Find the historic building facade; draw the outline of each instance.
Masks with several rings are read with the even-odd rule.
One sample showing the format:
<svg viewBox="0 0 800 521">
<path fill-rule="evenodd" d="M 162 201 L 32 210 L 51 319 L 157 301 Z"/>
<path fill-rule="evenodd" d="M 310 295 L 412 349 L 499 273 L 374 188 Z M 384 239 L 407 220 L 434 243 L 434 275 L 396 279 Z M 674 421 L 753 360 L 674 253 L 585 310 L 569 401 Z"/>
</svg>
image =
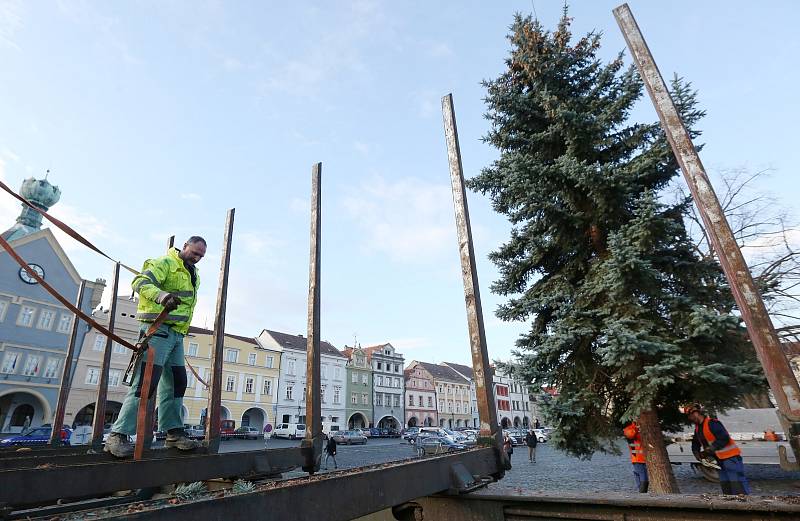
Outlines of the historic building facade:
<svg viewBox="0 0 800 521">
<path fill-rule="evenodd" d="M 268 349 L 281 351 L 280 374 L 276 408 L 277 418 L 276 423 L 306 423 L 306 385 L 307 339 L 302 335 L 293 335 L 264 329 L 258 338 L 259 344 Z M 320 345 L 321 405 L 323 431 L 328 432 L 340 430 L 347 425 L 345 395 L 347 357 L 328 342 L 322 341 Z"/>
<path fill-rule="evenodd" d="M 86 334 L 78 359 L 65 411 L 65 423 L 74 426 L 92 424 L 101 369 L 107 338 L 103 333 L 92 330 Z M 116 419 L 128 388 L 121 382 L 131 356 L 131 351 L 118 343 L 112 342 L 105 417 L 104 424 L 113 423 Z M 114 333 L 133 344 L 138 340 L 139 324 L 135 317 L 138 300 L 133 300 L 128 296 L 118 296 L 115 317 Z M 108 327 L 110 309 L 101 307 L 93 312 L 94 320 Z"/>
<path fill-rule="evenodd" d="M 20 432 L 26 424 L 33 427 L 52 422 L 68 342 L 74 318 L 73 314 L 46 291 L 4 251 L 0 250 L 0 349 L 0 432 Z M 75 302 L 82 279 L 50 230 L 41 228 L 42 216 L 24 205 L 15 225 L 3 233 L 3 237 L 36 273 L 70 301 Z M 45 211 L 60 199 L 60 190 L 47 181 L 30 178 L 23 182 L 20 194 L 34 204 Z M 86 281 L 86 287 L 80 308 L 88 314 L 99 304 L 105 282 L 99 278 L 96 282 Z M 88 329 L 84 324 L 79 324 L 76 351 L 82 346 Z M 74 361 L 69 371 L 74 372 Z"/>
<path fill-rule="evenodd" d="M 474 372 L 471 366 L 449 362 L 442 362 L 442 365 L 449 367 L 455 371 L 464 378 L 469 381 L 470 386 L 471 418 L 471 422 L 470 426 L 477 428 L 480 426 L 475 383 L 474 376 Z M 491 367 L 490 370 L 494 371 Z"/>
<path fill-rule="evenodd" d="M 437 406 L 436 390 L 433 377 L 421 364 L 413 364 L 404 370 L 406 404 L 405 405 L 405 427 L 424 426 L 435 426 L 439 425 Z"/>
<path fill-rule="evenodd" d="M 237 426 L 249 426 L 262 430 L 268 423 L 275 425 L 276 399 L 281 360 L 281 351 L 268 346 L 263 346 L 256 338 L 230 334 L 226 334 L 224 339 L 221 408 L 221 419 L 233 419 Z M 192 326 L 184 339 L 184 352 L 187 360 L 204 382 L 208 383 L 211 377 L 211 354 L 213 346 L 213 331 Z M 208 391 L 187 366 L 188 383 L 184 401 L 185 423 L 204 424 L 208 402 Z"/>
<path fill-rule="evenodd" d="M 389 343 L 365 347 L 373 373 L 373 424 L 379 428 L 390 428 L 400 430 L 404 423 L 404 407 L 405 403 L 404 390 L 404 357 Z"/>
<path fill-rule="evenodd" d="M 372 371 L 367 359 L 367 352 L 359 347 L 345 347 L 343 353 L 348 359 L 346 367 L 346 403 L 347 429 L 372 427 Z"/>
<path fill-rule="evenodd" d="M 420 364 L 433 378 L 436 395 L 439 426 L 451 428 L 472 426 L 472 419 L 470 389 L 469 381 L 454 370 L 447 366 L 417 361 L 409 363 L 409 370 Z"/>
</svg>

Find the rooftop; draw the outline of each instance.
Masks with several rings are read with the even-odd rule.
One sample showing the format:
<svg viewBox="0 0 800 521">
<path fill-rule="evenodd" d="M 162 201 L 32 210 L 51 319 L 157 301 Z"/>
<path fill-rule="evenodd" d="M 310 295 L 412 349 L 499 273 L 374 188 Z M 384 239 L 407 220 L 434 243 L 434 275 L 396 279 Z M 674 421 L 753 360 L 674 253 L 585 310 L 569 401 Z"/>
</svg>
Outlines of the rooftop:
<svg viewBox="0 0 800 521">
<path fill-rule="evenodd" d="M 225 336 L 231 338 L 259 346 L 257 342 L 254 337 L 248 337 L 226 333 Z M 213 330 L 192 326 L 190 325 L 188 333 L 191 334 L 196 334 L 213 335 Z"/>
<path fill-rule="evenodd" d="M 307 338 L 302 335 L 294 335 L 264 329 L 282 347 L 307 352 Z M 346 358 L 348 357 L 332 345 L 326 341 L 320 341 L 320 350 L 321 354 Z"/>
</svg>

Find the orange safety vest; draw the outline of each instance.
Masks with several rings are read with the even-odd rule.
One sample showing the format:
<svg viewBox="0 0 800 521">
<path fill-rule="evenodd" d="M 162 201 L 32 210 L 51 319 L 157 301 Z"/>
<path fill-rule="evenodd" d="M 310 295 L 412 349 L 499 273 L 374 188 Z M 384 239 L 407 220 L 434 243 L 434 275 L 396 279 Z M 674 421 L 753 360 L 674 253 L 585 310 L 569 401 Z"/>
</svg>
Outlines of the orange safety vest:
<svg viewBox="0 0 800 521">
<path fill-rule="evenodd" d="M 623 433 L 628 440 L 628 444 L 632 463 L 645 463 L 645 455 L 643 450 L 641 437 L 638 426 L 634 421 L 624 428 Z"/>
<path fill-rule="evenodd" d="M 731 438 L 725 447 L 715 452 L 716 459 L 722 460 L 741 455 L 741 451 L 732 438 Z M 716 437 L 713 434 L 709 426 L 710 418 L 706 417 L 702 424 L 702 434 L 709 446 L 716 441 Z M 699 426 L 695 426 L 695 434 L 697 435 L 699 431 Z"/>
</svg>

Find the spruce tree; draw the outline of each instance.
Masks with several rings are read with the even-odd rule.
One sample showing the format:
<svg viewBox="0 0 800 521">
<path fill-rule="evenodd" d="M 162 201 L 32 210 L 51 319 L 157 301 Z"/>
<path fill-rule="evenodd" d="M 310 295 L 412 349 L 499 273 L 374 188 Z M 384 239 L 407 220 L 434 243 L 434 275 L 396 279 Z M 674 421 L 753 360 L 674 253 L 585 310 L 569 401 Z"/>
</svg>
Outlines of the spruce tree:
<svg viewBox="0 0 800 521">
<path fill-rule="evenodd" d="M 529 321 L 532 327 L 517 340 L 515 370 L 529 382 L 556 386 L 560 394 L 545 408 L 548 421 L 556 427 L 554 445 L 572 455 L 588 458 L 596 451 L 617 452 L 623 424 L 635 419 L 640 423 L 653 493 L 678 492 L 661 432 L 677 429 L 684 420 L 678 406 L 698 400 L 714 411 L 728 407 L 762 377 L 738 318 L 729 313 L 733 302 L 718 264 L 698 257 L 682 220 L 690 202 L 667 203 L 662 195 L 678 173 L 678 165 L 658 124 L 631 123 L 628 113 L 643 93 L 643 84 L 632 66 L 624 68 L 622 52 L 608 64 L 598 58 L 601 36 L 593 32 L 575 41 L 570 31 L 571 20 L 566 12 L 552 33 L 530 18 L 516 15 L 510 34 L 511 50 L 506 69 L 498 78 L 484 82 L 490 129 L 485 139 L 501 152 L 499 158 L 469 182 L 471 188 L 490 197 L 495 210 L 507 216 L 512 225 L 511 238 L 490 255 L 501 274 L 491 291 L 509 298 L 496 312 L 504 321 Z M 689 129 L 703 115 L 688 84 L 675 78 L 672 93 Z"/>
</svg>

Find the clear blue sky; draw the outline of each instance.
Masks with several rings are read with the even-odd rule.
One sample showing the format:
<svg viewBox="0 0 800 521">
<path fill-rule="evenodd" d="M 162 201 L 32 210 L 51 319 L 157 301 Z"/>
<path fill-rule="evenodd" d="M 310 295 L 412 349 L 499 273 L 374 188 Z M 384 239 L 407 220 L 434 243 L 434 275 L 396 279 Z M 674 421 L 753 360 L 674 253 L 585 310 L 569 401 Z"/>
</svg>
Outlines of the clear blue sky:
<svg viewBox="0 0 800 521">
<path fill-rule="evenodd" d="M 121 2 L 0 0 L 0 175 L 15 188 L 26 177 L 51 169 L 50 180 L 62 188 L 62 201 L 52 209 L 124 262 L 136 264 L 162 253 L 168 234 L 206 236 L 210 253 L 200 265 L 203 281 L 196 325 L 212 325 L 225 209 L 237 207 L 227 331 L 252 336 L 264 328 L 305 334 L 308 262 L 308 198 L 312 163 L 323 161 L 323 337 L 339 347 L 352 343 L 354 332 L 362 344 L 392 341 L 408 359 L 469 362 L 468 341 L 440 108 L 441 96 L 454 93 L 465 171 L 470 177 L 497 155 L 479 139 L 487 131 L 480 82 L 501 72 L 509 49 L 505 36 L 515 11 L 531 12 L 530 0 L 495 2 L 297 2 Z M 800 37 L 796 27 L 800 6 L 793 2 L 632 2 L 631 6 L 665 77 L 677 71 L 693 82 L 709 115 L 703 122 L 704 160 L 709 169 L 742 166 L 775 168 L 764 189 L 776 192 L 789 209 L 800 199 L 796 170 L 800 155 L 797 139 Z M 499 300 L 487 290 L 496 272 L 485 256 L 507 236 L 508 227 L 480 195 L 469 195 L 491 358 L 507 358 L 522 325 L 501 324 L 492 314 Z M 602 54 L 609 59 L 625 46 L 611 13 L 616 2 L 582 1 L 570 7 L 576 35 L 595 28 L 605 34 Z M 59 237 L 84 278 L 109 277 L 110 263 Z M 537 15 L 548 28 L 556 25 L 563 2 L 536 0 Z M 19 209 L 5 196 L 0 197 L 1 228 L 10 226 Z M 648 100 L 633 114 L 636 119 L 656 120 Z"/>
</svg>

